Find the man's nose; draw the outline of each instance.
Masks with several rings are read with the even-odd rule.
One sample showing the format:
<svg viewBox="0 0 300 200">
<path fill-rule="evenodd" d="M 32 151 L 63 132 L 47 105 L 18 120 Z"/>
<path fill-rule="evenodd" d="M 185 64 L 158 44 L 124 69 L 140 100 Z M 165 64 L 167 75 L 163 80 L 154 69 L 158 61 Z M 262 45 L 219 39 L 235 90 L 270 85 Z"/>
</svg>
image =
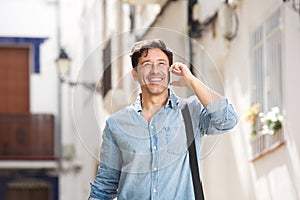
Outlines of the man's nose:
<svg viewBox="0 0 300 200">
<path fill-rule="evenodd" d="M 158 64 L 152 64 L 151 69 L 152 72 L 155 73 L 159 71 L 159 67 Z"/>
</svg>

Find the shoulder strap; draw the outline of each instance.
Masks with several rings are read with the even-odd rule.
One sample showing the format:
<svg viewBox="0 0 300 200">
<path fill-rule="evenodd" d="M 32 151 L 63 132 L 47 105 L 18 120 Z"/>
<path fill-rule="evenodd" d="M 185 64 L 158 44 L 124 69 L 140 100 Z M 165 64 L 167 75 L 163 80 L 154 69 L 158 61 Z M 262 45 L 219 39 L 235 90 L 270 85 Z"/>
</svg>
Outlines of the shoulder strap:
<svg viewBox="0 0 300 200">
<path fill-rule="evenodd" d="M 204 200 L 204 196 L 202 187 L 202 183 L 200 180 L 200 176 L 199 171 L 197 158 L 196 151 L 194 136 L 192 122 L 190 114 L 188 107 L 187 103 L 182 110 L 182 114 L 184 119 L 185 125 L 186 134 L 187 138 L 187 141 L 189 153 L 190 160 L 189 158 L 193 182 L 195 198 L 195 200 Z"/>
</svg>

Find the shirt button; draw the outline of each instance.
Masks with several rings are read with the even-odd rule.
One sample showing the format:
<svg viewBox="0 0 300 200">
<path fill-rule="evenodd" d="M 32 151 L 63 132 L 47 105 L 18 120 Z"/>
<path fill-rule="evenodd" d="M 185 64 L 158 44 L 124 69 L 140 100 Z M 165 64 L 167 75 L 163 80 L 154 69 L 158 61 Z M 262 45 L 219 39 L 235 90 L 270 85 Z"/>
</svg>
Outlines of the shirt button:
<svg viewBox="0 0 300 200">
<path fill-rule="evenodd" d="M 153 192 L 156 193 L 158 191 L 155 189 L 153 189 Z"/>
<path fill-rule="evenodd" d="M 154 167 L 153 170 L 155 171 L 159 168 L 156 167 Z"/>
<path fill-rule="evenodd" d="M 156 150 L 158 148 L 155 146 L 153 146 L 153 149 Z"/>
<path fill-rule="evenodd" d="M 154 127 L 155 126 L 151 125 L 151 129 L 154 129 Z"/>
</svg>

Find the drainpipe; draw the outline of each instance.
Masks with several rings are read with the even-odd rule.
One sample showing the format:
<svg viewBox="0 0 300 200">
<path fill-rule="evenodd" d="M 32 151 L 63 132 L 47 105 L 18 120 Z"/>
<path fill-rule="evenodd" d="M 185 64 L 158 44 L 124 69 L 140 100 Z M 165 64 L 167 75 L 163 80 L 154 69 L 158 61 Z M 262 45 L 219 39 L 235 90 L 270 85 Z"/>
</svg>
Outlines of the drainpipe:
<svg viewBox="0 0 300 200">
<path fill-rule="evenodd" d="M 123 4 L 121 0 L 118 0 L 116 6 L 117 14 L 116 12 L 117 35 L 118 33 L 117 42 L 117 54 L 119 59 L 116 60 L 116 65 L 119 66 L 119 67 L 117 67 L 118 71 L 117 72 L 118 80 L 122 80 L 117 86 L 121 89 L 123 88 L 123 79 L 122 81 L 123 71 L 123 67 L 120 67 L 121 66 L 123 66 L 123 61 L 121 57 L 123 50 L 123 33 L 122 35 L 123 27 L 123 7 L 122 9 Z"/>
<path fill-rule="evenodd" d="M 107 35 L 106 33 L 107 29 L 107 19 L 106 4 L 106 0 L 102 0 L 102 41 L 105 41 L 107 38 L 106 39 Z"/>
<path fill-rule="evenodd" d="M 57 76 L 57 116 L 55 122 L 55 153 L 58 157 L 58 165 L 60 171 L 62 168 L 62 87 L 61 83 L 60 78 L 61 77 Z M 61 26 L 60 22 L 61 14 L 61 10 L 60 1 L 62 0 L 57 0 L 56 14 L 57 26 L 57 52 L 60 52 L 61 47 L 62 49 L 61 42 Z"/>
</svg>

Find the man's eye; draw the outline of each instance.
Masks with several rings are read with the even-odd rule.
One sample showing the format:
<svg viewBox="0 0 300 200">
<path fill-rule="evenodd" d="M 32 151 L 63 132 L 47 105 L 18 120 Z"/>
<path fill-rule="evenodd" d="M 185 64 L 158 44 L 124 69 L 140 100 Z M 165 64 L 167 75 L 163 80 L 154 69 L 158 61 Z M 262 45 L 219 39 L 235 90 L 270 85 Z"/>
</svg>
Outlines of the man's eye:
<svg viewBox="0 0 300 200">
<path fill-rule="evenodd" d="M 150 63 L 144 63 L 142 66 L 146 68 L 148 68 L 152 66 L 152 64 Z"/>
</svg>

